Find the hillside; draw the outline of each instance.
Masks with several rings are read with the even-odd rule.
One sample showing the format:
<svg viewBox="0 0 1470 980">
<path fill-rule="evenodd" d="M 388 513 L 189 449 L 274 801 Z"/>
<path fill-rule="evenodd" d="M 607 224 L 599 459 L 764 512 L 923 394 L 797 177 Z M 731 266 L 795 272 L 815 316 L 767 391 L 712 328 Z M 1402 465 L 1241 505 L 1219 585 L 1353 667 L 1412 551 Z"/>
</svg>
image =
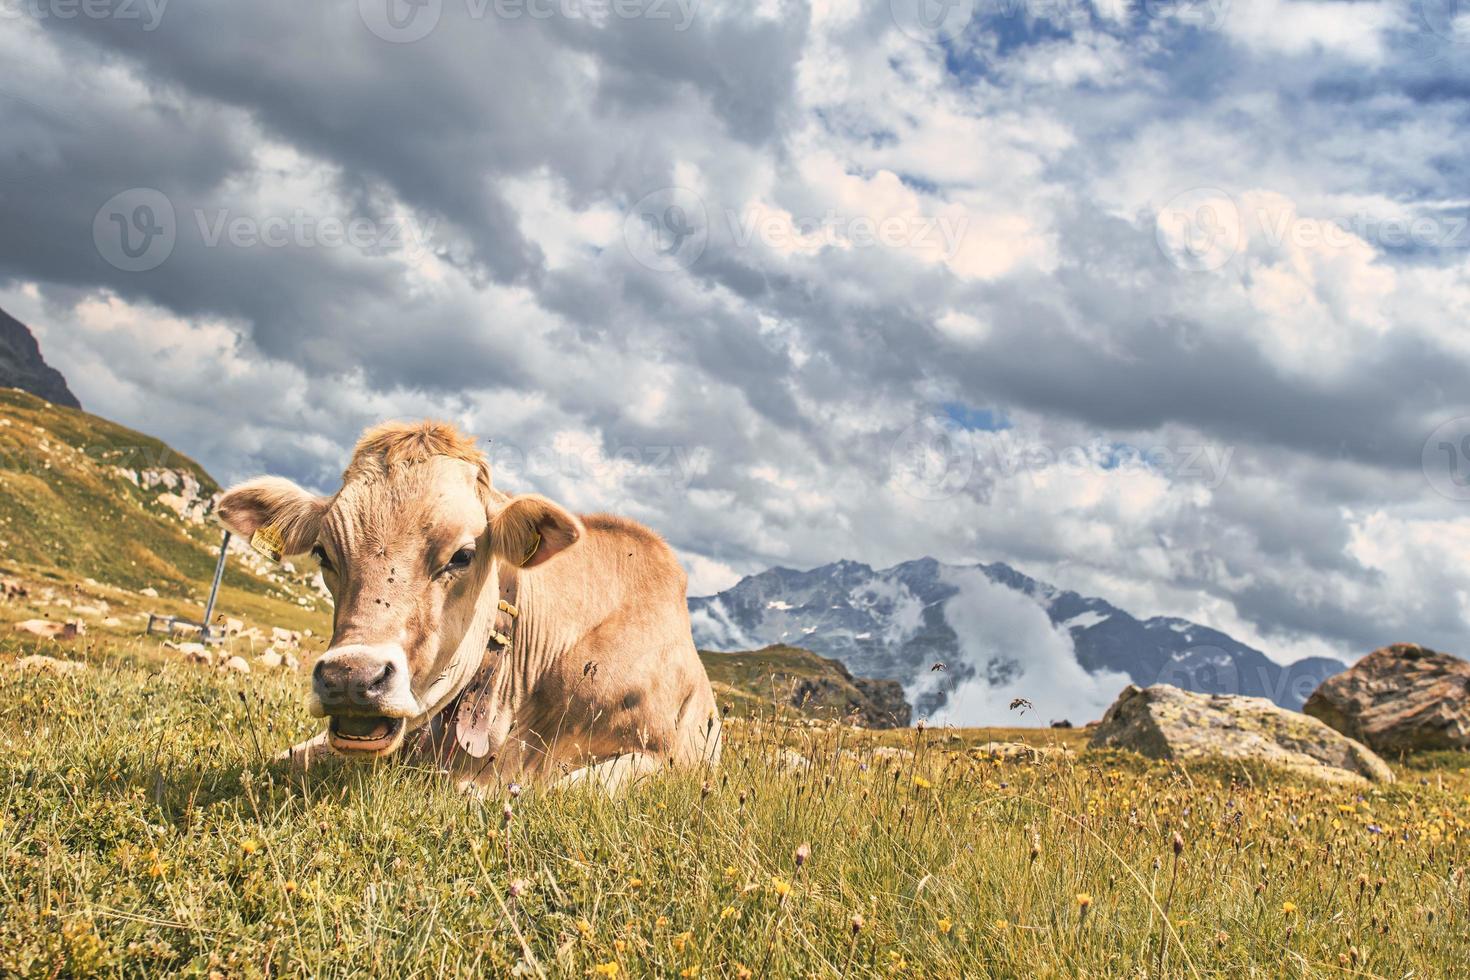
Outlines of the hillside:
<svg viewBox="0 0 1470 980">
<path fill-rule="evenodd" d="M 60 373 L 45 362 L 35 338 L 27 327 L 0 309 L 0 388 L 18 388 L 61 406 L 79 408 L 80 404 Z"/>
<path fill-rule="evenodd" d="M 84 412 L 52 404 L 17 389 L 0 389 L 0 574 L 24 584 L 34 596 L 61 591 L 85 608 L 106 609 L 114 614 L 96 620 L 119 619 L 119 609 L 137 615 L 147 611 L 199 617 L 214 570 L 221 534 L 211 515 L 219 486 L 198 464 L 155 439 Z M 234 541 L 218 609 L 221 615 L 257 621 L 258 625 L 322 629 L 329 625 L 329 605 L 314 583 L 315 574 L 267 563 L 240 541 Z M 44 607 L 29 610 L 43 616 L 66 619 L 67 605 Z M 137 623 L 126 623 L 126 629 L 137 632 Z"/>
<path fill-rule="evenodd" d="M 1105 600 L 1055 588 L 999 563 L 952 567 L 927 557 L 879 570 L 847 560 L 804 571 L 778 567 L 746 578 L 718 595 L 689 600 L 696 642 L 703 650 L 747 649 L 773 643 L 796 643 L 841 662 L 857 674 L 899 680 L 920 717 L 935 715 L 957 724 L 998 723 L 1015 697 L 1029 698 L 1050 718 L 1071 717 L 1075 723 L 1097 717 L 1126 683 L 1169 683 L 1189 690 L 1262 696 L 1296 710 L 1323 679 L 1346 668 L 1341 661 L 1315 657 L 1285 666 L 1222 632 L 1180 619 L 1161 617 L 1141 620 Z"/>
<path fill-rule="evenodd" d="M 843 664 L 800 648 L 779 644 L 758 650 L 732 653 L 699 652 L 722 707 L 729 706 L 732 716 L 746 717 L 768 713 L 773 704 L 809 718 L 844 719 L 850 717 L 867 728 L 905 727 L 910 723 L 911 711 L 898 682 L 854 677 Z"/>
</svg>

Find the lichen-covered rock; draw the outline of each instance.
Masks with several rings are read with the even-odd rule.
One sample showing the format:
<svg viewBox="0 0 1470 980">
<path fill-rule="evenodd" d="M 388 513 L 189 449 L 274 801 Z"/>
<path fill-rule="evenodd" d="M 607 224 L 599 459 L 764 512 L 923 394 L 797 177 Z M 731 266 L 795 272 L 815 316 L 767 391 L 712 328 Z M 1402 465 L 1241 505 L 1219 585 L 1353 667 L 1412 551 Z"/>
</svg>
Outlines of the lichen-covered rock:
<svg viewBox="0 0 1470 980">
<path fill-rule="evenodd" d="M 1129 684 L 1107 712 L 1091 738 L 1090 746 L 1126 748 L 1154 758 L 1187 761 L 1214 759 L 1254 760 L 1325 781 L 1351 783 L 1394 781 L 1388 765 L 1364 745 L 1345 736 L 1316 719 L 1278 707 L 1265 698 L 1187 692 L 1168 685 L 1154 685 L 1144 690 Z"/>
<path fill-rule="evenodd" d="M 1397 755 L 1406 752 L 1446 749 L 1470 749 L 1470 662 L 1414 644 L 1396 644 L 1374 651 L 1345 672 L 1326 680 L 1308 700 L 1302 709 L 1348 737 L 1359 740 L 1379 752 Z"/>
</svg>

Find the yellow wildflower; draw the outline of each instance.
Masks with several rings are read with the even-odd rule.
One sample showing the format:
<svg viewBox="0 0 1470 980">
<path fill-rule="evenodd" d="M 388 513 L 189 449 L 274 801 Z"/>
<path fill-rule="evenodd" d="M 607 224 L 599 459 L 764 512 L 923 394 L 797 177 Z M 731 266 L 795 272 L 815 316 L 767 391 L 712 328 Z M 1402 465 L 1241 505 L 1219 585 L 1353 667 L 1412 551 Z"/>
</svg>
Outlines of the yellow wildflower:
<svg viewBox="0 0 1470 980">
<path fill-rule="evenodd" d="M 595 965 L 592 972 L 600 976 L 611 977 L 616 977 L 620 971 L 619 963 L 611 961 L 606 963 Z"/>
<path fill-rule="evenodd" d="M 789 894 L 791 890 L 791 884 L 786 880 L 779 877 L 772 877 L 772 888 L 780 898 L 784 900 Z"/>
<path fill-rule="evenodd" d="M 946 917 L 942 917 L 937 920 L 937 926 L 941 934 L 950 934 L 953 925 L 952 920 Z"/>
<path fill-rule="evenodd" d="M 260 848 L 259 842 L 253 839 L 245 839 L 240 844 L 241 851 L 247 856 L 251 856 L 258 852 Z"/>
<path fill-rule="evenodd" d="M 1298 910 L 1296 904 L 1290 901 L 1283 901 L 1281 908 L 1283 913 L 1288 915 L 1293 914 Z"/>
<path fill-rule="evenodd" d="M 1091 904 L 1093 899 L 1090 894 L 1084 892 L 1076 894 L 1076 900 L 1080 908 L 1087 909 Z"/>
<path fill-rule="evenodd" d="M 913 785 L 919 789 L 924 790 L 931 788 L 931 782 L 922 776 L 916 775 L 913 778 Z"/>
<path fill-rule="evenodd" d="M 581 935 L 585 937 L 591 937 L 593 933 L 593 927 L 587 919 L 582 918 L 577 921 L 576 926 Z"/>
</svg>

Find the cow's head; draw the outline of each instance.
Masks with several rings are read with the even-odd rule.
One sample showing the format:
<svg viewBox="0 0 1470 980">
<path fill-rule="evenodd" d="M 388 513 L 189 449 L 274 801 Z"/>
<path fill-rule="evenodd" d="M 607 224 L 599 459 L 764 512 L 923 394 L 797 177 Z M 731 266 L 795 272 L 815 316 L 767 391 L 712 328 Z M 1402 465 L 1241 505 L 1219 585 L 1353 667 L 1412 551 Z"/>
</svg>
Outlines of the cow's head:
<svg viewBox="0 0 1470 980">
<path fill-rule="evenodd" d="M 314 715 L 327 717 L 329 744 L 340 753 L 367 756 L 387 755 L 399 747 L 405 734 L 440 707 L 469 680 L 485 642 L 475 636 L 493 622 L 501 561 L 531 569 L 578 541 L 582 527 L 574 515 L 540 496 L 507 497 L 492 488 L 489 464 L 472 440 L 444 422 L 386 423 L 363 434 L 339 490 L 332 496 L 316 496 L 281 478 L 264 477 L 236 486 L 224 495 L 217 511 L 226 527 L 247 539 L 263 528 L 282 538 L 284 554 L 313 553 L 336 602 L 332 643 L 313 668 L 310 707 Z"/>
</svg>

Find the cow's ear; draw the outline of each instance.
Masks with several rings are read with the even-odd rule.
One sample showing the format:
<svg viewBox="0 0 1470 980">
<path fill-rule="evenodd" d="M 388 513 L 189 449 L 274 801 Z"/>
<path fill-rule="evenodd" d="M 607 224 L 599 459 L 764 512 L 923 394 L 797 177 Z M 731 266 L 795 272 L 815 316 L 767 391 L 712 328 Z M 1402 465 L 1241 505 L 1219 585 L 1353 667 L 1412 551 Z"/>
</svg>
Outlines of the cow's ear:
<svg viewBox="0 0 1470 980">
<path fill-rule="evenodd" d="M 496 513 L 492 521 L 493 542 L 498 558 L 519 567 L 530 568 L 543 563 L 577 542 L 583 533 L 583 526 L 575 516 L 550 500 L 538 495 L 522 495 L 512 499 Z"/>
<path fill-rule="evenodd" d="M 233 533 L 250 540 L 261 528 L 272 528 L 280 534 L 283 555 L 299 554 L 310 550 L 316 543 L 329 498 L 315 496 L 285 478 L 263 477 L 236 486 L 227 491 L 221 499 L 216 512 L 223 525 Z"/>
</svg>

